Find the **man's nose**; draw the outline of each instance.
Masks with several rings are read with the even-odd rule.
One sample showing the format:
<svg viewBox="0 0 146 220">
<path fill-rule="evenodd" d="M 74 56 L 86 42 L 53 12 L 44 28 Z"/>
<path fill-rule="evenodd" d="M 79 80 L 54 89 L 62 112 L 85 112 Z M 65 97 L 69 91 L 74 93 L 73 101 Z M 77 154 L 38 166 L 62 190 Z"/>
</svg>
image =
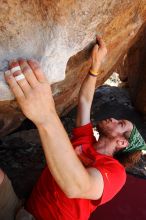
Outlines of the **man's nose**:
<svg viewBox="0 0 146 220">
<path fill-rule="evenodd" d="M 114 123 L 115 121 L 115 123 L 119 121 L 118 120 L 114 118 L 110 118 L 110 121 Z"/>
</svg>

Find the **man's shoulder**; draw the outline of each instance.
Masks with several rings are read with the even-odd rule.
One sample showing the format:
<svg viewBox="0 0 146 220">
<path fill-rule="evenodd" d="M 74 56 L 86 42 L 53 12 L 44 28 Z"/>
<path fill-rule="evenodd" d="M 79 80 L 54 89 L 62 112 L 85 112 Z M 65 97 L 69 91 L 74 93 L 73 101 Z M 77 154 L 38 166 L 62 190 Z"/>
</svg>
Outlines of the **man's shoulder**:
<svg viewBox="0 0 146 220">
<path fill-rule="evenodd" d="M 72 133 L 74 134 L 72 135 L 80 135 L 78 134 L 87 135 L 89 132 L 90 134 L 93 133 L 93 126 L 91 122 L 87 123 L 87 124 L 77 127 L 74 128 Z"/>
<path fill-rule="evenodd" d="M 99 160 L 99 156 L 97 160 L 96 159 L 96 164 L 94 164 L 94 168 L 96 168 L 101 174 L 103 178 L 104 185 L 104 189 L 103 194 L 101 198 L 99 203 L 97 202 L 99 206 L 99 204 L 103 204 L 112 199 L 121 189 L 124 185 L 126 181 L 126 174 L 125 169 L 117 160 L 112 157 L 111 157 L 104 155 L 100 155 L 100 159 Z"/>
<path fill-rule="evenodd" d="M 97 152 L 96 159 L 96 163 L 94 164 L 94 168 L 95 167 L 103 174 L 110 176 L 110 178 L 118 179 L 125 183 L 126 177 L 126 172 L 124 166 L 117 160 L 111 156 L 104 155 L 102 154 L 98 154 Z"/>
</svg>

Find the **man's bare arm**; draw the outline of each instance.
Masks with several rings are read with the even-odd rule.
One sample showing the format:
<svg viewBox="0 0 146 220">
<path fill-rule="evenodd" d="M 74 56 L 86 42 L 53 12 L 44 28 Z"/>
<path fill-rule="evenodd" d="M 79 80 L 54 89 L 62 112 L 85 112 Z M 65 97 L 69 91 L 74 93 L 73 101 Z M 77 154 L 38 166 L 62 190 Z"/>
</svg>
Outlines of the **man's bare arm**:
<svg viewBox="0 0 146 220">
<path fill-rule="evenodd" d="M 90 122 L 90 115 L 91 107 L 95 90 L 96 82 L 99 69 L 102 62 L 107 52 L 107 50 L 104 42 L 101 38 L 97 36 L 97 40 L 98 44 L 95 45 L 92 51 L 91 58 L 92 62 L 91 67 L 91 71 L 93 71 L 96 75 L 97 76 L 93 76 L 89 74 L 88 73 L 82 85 L 79 93 L 78 102 L 78 109 L 77 113 L 76 126 L 78 127 L 86 124 Z"/>
<path fill-rule="evenodd" d="M 84 168 L 84 167 L 76 155 L 73 149 L 70 141 L 56 112 L 54 102 L 52 95 L 50 86 L 48 83 L 37 62 L 31 60 L 27 62 L 24 60 L 20 60 L 18 61 L 13 61 L 10 65 L 10 69 L 20 65 L 21 70 L 15 71 L 14 74 L 9 73 L 6 77 L 6 80 L 14 94 L 25 116 L 34 122 L 38 129 L 41 139 L 47 163 L 48 166 L 53 176 L 60 187 L 68 197 L 73 198 L 80 198 L 99 199 L 103 191 L 103 180 L 101 174 L 96 170 L 92 168 L 88 170 Z M 24 79 L 22 76 L 21 80 L 16 81 L 15 77 L 23 73 L 25 77 Z M 93 188 L 94 184 L 97 186 Z"/>
<path fill-rule="evenodd" d="M 48 166 L 57 183 L 69 198 L 79 198 L 98 199 L 101 197 L 103 190 L 103 180 L 101 174 L 96 169 L 90 168 L 89 170 L 85 169 L 75 153 L 68 137 L 57 115 L 53 113 L 50 117 L 47 124 L 43 124 L 38 126 L 39 133 L 43 144 L 44 153 L 45 153 Z"/>
</svg>

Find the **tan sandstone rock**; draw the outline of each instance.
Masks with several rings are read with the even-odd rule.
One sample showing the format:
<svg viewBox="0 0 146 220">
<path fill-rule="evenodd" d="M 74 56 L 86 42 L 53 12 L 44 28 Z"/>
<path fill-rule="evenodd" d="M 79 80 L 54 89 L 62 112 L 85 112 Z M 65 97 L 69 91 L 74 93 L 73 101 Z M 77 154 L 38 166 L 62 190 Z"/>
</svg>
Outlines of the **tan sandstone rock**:
<svg viewBox="0 0 146 220">
<path fill-rule="evenodd" d="M 139 1 L 137 0 L 131 0 L 127 1 L 123 0 L 91 0 L 93 1 L 81 0 L 77 1 L 71 0 L 67 1 L 63 0 L 41 0 L 37 1 L 33 0 L 20 1 L 14 0 L 2 0 L 0 6 L 0 71 L 4 71 L 7 67 L 8 60 L 20 57 L 28 58 L 32 57 L 40 61 L 43 70 L 47 76 L 49 81 L 53 84 L 52 88 L 58 112 L 64 113 L 73 107 L 76 103 L 78 93 L 81 82 L 85 76 L 89 68 L 90 64 L 88 60 L 91 43 L 95 37 L 96 32 L 100 33 L 104 38 L 107 44 L 109 53 L 101 70 L 101 72 L 96 85 L 101 85 L 109 76 L 113 68 L 119 61 L 120 57 L 125 53 L 130 46 L 133 39 L 146 19 L 146 0 Z M 2 126 L 0 131 L 2 135 L 6 134 L 15 128 L 20 124 L 19 114 L 13 106 L 9 113 L 4 110 L 9 108 L 11 101 L 4 101 L 14 99 L 8 87 L 5 83 L 2 72 L 0 73 L 0 84 L 1 116 L 0 121 L 7 129 Z M 10 120 L 3 120 L 8 117 Z M 23 121 L 24 116 L 20 117 Z M 66 70 L 66 79 L 65 77 Z"/>
</svg>

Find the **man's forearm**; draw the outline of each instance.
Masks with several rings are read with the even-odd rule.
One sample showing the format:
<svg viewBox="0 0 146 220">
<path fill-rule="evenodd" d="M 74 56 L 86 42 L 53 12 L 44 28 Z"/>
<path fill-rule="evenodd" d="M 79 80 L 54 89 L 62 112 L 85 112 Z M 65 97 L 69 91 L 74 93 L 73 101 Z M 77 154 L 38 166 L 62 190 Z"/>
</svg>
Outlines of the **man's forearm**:
<svg viewBox="0 0 146 220">
<path fill-rule="evenodd" d="M 87 172 L 78 158 L 75 153 L 72 146 L 67 134 L 64 129 L 60 120 L 56 113 L 52 113 L 54 114 L 48 116 L 49 118 L 48 122 L 44 124 L 38 126 L 38 130 L 40 135 L 43 146 L 43 148 L 48 166 L 53 176 L 60 187 L 65 193 L 67 196 L 72 197 L 78 196 L 77 194 L 83 190 L 83 186 L 85 189 L 87 185 L 88 188 L 89 177 Z"/>
<path fill-rule="evenodd" d="M 88 74 L 87 75 L 81 87 L 79 94 L 79 102 L 81 101 L 85 101 L 87 103 L 92 104 L 93 97 L 94 95 L 96 85 L 97 77 L 92 76 Z"/>
<path fill-rule="evenodd" d="M 82 84 L 79 94 L 78 103 L 78 108 L 76 121 L 76 125 L 77 127 L 83 125 L 84 125 L 90 122 L 90 115 L 91 107 L 94 95 L 96 83 L 97 77 L 87 74 L 86 78 L 85 79 Z"/>
<path fill-rule="evenodd" d="M 89 75 L 90 73 L 87 75 L 81 87 L 79 95 L 79 102 L 83 100 L 84 101 L 89 104 L 88 105 L 88 106 L 93 103 L 92 102 L 95 90 L 96 83 L 97 77 L 99 70 L 99 69 L 104 58 L 107 52 L 107 50 L 104 42 L 98 35 L 96 40 L 97 42 L 92 51 L 91 56 L 92 61 L 91 68 L 91 75 Z M 93 72 L 93 76 L 92 74 Z"/>
</svg>

